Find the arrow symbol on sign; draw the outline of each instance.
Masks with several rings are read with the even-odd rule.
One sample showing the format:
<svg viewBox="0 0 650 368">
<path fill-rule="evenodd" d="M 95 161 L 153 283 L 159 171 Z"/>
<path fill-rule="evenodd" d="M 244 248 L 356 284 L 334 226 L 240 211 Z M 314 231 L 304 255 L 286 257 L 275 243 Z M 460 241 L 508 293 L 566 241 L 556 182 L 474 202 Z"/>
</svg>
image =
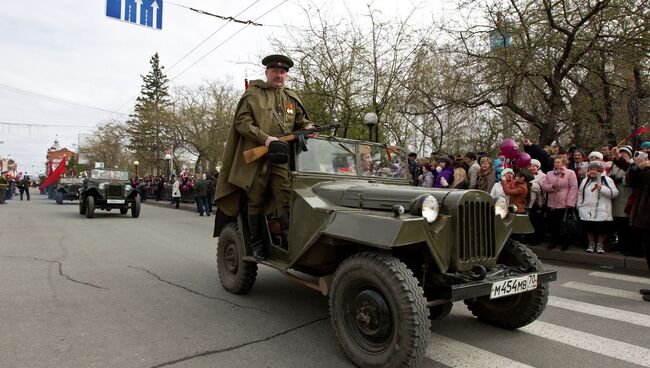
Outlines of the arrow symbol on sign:
<svg viewBox="0 0 650 368">
<path fill-rule="evenodd" d="M 140 12 L 142 4 L 142 0 L 135 0 L 135 15 L 136 15 L 135 19 L 135 23 L 140 24 Z"/>
<path fill-rule="evenodd" d="M 159 7 L 157 3 L 157 0 L 153 0 L 151 5 L 153 9 L 152 12 L 152 25 L 154 29 L 155 29 L 159 28 L 157 26 L 158 11 Z"/>
<path fill-rule="evenodd" d="M 127 0 L 121 0 L 123 1 L 122 6 L 123 4 L 123 8 L 122 15 L 124 20 L 127 21 L 129 20 L 129 17 L 127 15 Z"/>
</svg>

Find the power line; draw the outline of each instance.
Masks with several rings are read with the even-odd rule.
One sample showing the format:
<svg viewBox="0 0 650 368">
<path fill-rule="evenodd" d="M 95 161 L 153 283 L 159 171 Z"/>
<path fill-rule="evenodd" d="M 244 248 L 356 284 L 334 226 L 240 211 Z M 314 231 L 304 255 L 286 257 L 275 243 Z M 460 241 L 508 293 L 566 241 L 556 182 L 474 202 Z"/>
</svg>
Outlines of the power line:
<svg viewBox="0 0 650 368">
<path fill-rule="evenodd" d="M 223 41 L 214 48 L 183 70 L 170 79 L 171 82 L 198 63 L 217 49 L 249 26 L 249 23 Z M 268 14 L 274 10 L 288 1 L 289 0 L 284 0 L 254 20 L 256 21 Z"/>
<path fill-rule="evenodd" d="M 62 99 L 55 97 L 43 94 L 12 86 L 7 85 L 0 82 L 0 87 L 4 87 L 4 88 L 12 90 L 15 92 L 27 94 L 41 97 L 45 98 L 62 103 L 77 106 L 104 112 L 111 112 L 111 110 L 101 108 L 93 106 L 83 104 L 67 100 Z"/>
<path fill-rule="evenodd" d="M 265 26 L 265 25 L 251 21 L 252 20 L 245 20 L 247 21 L 237 19 L 231 16 L 224 16 L 205 11 L 200 9 L 189 7 L 184 5 L 178 4 L 168 1 L 165 3 L 172 5 L 184 8 L 197 13 L 214 17 L 224 20 L 232 21 L 237 23 L 254 25 L 255 26 Z"/>
<path fill-rule="evenodd" d="M 55 124 L 46 124 L 28 123 L 8 122 L 4 121 L 0 121 L 0 125 L 22 126 L 31 127 L 52 127 L 75 128 L 94 128 L 97 126 L 95 125 L 77 125 Z"/>
<path fill-rule="evenodd" d="M 229 20 L 207 37 L 195 46 L 178 60 L 170 67 L 166 70 L 169 72 L 170 71 L 181 62 L 207 41 L 220 31 L 227 25 L 232 21 Z M 111 116 L 116 113 L 136 98 L 137 98 L 138 94 L 130 98 L 119 106 L 111 115 Z M 259 2 L 261 0 L 256 0 L 253 2 L 244 9 L 234 16 L 237 17 L 243 13 Z"/>
</svg>

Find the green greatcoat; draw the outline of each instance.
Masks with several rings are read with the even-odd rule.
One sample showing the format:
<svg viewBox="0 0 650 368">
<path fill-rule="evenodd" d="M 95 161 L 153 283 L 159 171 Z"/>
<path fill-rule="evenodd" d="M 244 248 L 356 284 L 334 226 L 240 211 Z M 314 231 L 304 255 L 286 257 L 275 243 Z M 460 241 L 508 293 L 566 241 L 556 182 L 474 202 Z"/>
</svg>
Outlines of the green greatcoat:
<svg viewBox="0 0 650 368">
<path fill-rule="evenodd" d="M 243 152 L 256 147 L 264 145 L 269 133 L 277 128 L 272 124 L 278 124 L 278 117 L 283 118 L 287 132 L 298 130 L 309 123 L 305 110 L 296 93 L 286 88 L 282 90 L 286 96 L 287 109 L 275 109 L 278 114 L 275 119 L 273 113 L 276 96 L 273 88 L 261 80 L 250 81 L 249 87 L 240 100 L 237 107 L 233 124 L 230 129 L 222 160 L 215 198 L 215 203 L 219 210 L 225 214 L 234 217 L 239 215 L 242 190 L 248 191 L 258 170 L 258 166 L 266 164 L 266 160 L 262 159 L 246 164 L 244 160 Z M 274 198 L 270 198 L 263 211 L 267 213 L 281 207 Z"/>
</svg>

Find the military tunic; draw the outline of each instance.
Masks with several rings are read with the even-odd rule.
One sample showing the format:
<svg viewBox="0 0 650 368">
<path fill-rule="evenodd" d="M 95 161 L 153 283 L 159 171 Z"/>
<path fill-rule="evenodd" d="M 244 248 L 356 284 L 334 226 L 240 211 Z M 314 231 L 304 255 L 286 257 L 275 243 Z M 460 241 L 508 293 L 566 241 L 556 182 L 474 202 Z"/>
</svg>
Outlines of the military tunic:
<svg viewBox="0 0 650 368">
<path fill-rule="evenodd" d="M 279 136 L 302 128 L 309 123 L 304 109 L 297 95 L 287 88 L 275 89 L 260 80 L 250 82 L 249 87 L 240 100 L 235 115 L 234 123 L 230 130 L 223 157 L 215 201 L 220 210 L 230 216 L 236 216 L 239 212 L 241 190 L 245 191 L 248 201 L 249 214 L 267 213 L 275 209 L 288 210 L 290 184 L 287 165 L 272 164 L 263 158 L 248 164 L 244 162 L 243 151 L 263 145 L 269 136 Z"/>
</svg>

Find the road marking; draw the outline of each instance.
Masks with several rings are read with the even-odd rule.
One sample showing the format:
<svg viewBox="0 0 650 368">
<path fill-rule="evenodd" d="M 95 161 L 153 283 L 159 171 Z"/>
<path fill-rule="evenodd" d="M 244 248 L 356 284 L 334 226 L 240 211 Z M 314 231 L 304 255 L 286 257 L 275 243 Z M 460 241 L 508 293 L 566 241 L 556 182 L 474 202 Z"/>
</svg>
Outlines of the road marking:
<svg viewBox="0 0 650 368">
<path fill-rule="evenodd" d="M 650 349 L 645 348 L 611 339 L 540 321 L 536 321 L 519 329 L 520 330 L 541 337 L 575 347 L 631 363 L 646 367 L 650 367 Z"/>
<path fill-rule="evenodd" d="M 571 281 L 560 286 L 564 287 L 584 291 L 594 293 L 623 298 L 638 301 L 642 301 L 641 296 L 638 292 L 633 292 L 625 290 L 618 289 L 605 287 L 601 286 L 588 284 L 576 282 Z"/>
<path fill-rule="evenodd" d="M 650 315 L 627 311 L 619 309 L 592 304 L 553 296 L 549 297 L 548 305 L 554 307 L 577 312 L 599 317 L 627 323 L 650 328 Z"/>
<path fill-rule="evenodd" d="M 590 272 L 589 276 L 601 277 L 610 279 L 626 281 L 642 284 L 650 285 L 650 278 L 627 275 L 614 273 L 602 272 Z"/>
<path fill-rule="evenodd" d="M 533 368 L 531 366 L 476 347 L 435 333 L 431 333 L 430 343 L 425 355 L 429 358 L 453 368 L 476 368 L 489 367 L 512 368 Z"/>
</svg>

